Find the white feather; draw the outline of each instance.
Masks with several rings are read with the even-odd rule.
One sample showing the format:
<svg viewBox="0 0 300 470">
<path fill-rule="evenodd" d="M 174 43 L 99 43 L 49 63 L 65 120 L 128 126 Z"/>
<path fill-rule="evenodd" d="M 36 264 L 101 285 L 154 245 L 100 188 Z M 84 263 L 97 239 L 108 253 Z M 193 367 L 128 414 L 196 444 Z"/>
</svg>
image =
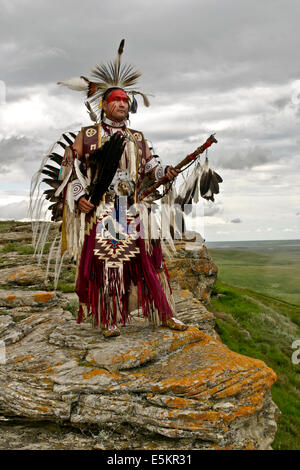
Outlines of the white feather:
<svg viewBox="0 0 300 470">
<path fill-rule="evenodd" d="M 74 200 L 73 192 L 73 188 L 72 184 L 70 184 L 67 189 L 66 194 L 66 200 L 68 204 L 70 212 L 74 212 L 75 207 Z"/>
<path fill-rule="evenodd" d="M 72 172 L 72 168 L 71 167 L 68 173 L 63 181 L 63 182 L 57 189 L 55 193 L 55 197 L 58 197 L 61 192 L 62 192 L 69 180 L 71 176 Z"/>
<path fill-rule="evenodd" d="M 75 77 L 63 82 L 57 82 L 58 85 L 66 86 L 71 89 L 77 91 L 87 91 L 88 89 L 88 82 L 84 79 L 80 77 Z"/>
<path fill-rule="evenodd" d="M 84 190 L 85 190 L 89 183 L 88 178 L 86 178 L 80 170 L 80 164 L 78 158 L 74 159 L 74 165 L 76 174 Z"/>
</svg>

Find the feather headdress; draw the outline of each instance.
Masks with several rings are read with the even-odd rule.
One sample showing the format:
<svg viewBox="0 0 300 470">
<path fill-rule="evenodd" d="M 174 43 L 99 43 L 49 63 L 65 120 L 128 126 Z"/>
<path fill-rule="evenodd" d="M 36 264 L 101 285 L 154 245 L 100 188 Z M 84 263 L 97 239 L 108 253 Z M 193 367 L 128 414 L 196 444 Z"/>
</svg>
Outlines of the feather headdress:
<svg viewBox="0 0 300 470">
<path fill-rule="evenodd" d="M 136 84 L 141 75 L 140 71 L 135 70 L 133 66 L 129 64 L 121 64 L 121 58 L 124 48 L 125 41 L 123 38 L 119 46 L 116 59 L 107 63 L 103 63 L 96 65 L 91 71 L 91 79 L 84 76 L 75 78 L 62 82 L 57 83 L 74 90 L 87 92 L 88 111 L 91 117 L 95 122 L 95 116 L 99 119 L 103 96 L 111 88 L 122 88 L 131 98 L 130 111 L 134 113 L 137 111 L 137 102 L 134 95 L 142 96 L 144 104 L 147 108 L 150 104 L 147 95 L 133 88 Z"/>
</svg>

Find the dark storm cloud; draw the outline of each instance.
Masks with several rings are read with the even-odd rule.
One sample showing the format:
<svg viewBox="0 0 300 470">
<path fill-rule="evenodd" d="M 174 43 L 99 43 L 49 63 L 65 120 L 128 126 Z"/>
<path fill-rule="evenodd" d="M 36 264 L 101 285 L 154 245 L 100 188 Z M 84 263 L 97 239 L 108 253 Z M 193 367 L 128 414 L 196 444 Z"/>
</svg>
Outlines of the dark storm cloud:
<svg viewBox="0 0 300 470">
<path fill-rule="evenodd" d="M 26 158 L 26 160 L 32 160 L 36 159 L 36 153 L 34 149 L 37 143 L 32 139 L 24 136 L 19 137 L 11 137 L 0 140 L 0 162 L 9 165 L 14 165 L 18 163 Z"/>
<path fill-rule="evenodd" d="M 249 169 L 258 166 L 263 165 L 270 162 L 274 162 L 274 158 L 271 152 L 263 148 L 254 147 L 249 150 L 244 152 L 237 152 L 231 155 L 226 155 L 225 162 L 223 161 L 222 167 L 228 169 Z"/>
<path fill-rule="evenodd" d="M 231 89 L 237 86 L 264 82 L 279 83 L 299 76 L 299 65 L 295 58 L 297 43 L 295 39 L 298 30 L 299 2 L 291 0 L 284 1 L 284 8 L 278 8 L 282 3 L 276 0 L 243 2 L 243 7 L 235 0 L 218 0 L 150 1 L 141 2 L 137 0 L 101 2 L 90 0 L 83 2 L 76 0 L 29 1 L 1 0 L 2 25 L 0 30 L 1 54 L 0 70 L 9 86 L 30 84 L 51 83 L 89 72 L 91 66 L 103 59 L 107 60 L 114 56 L 120 39 L 126 38 L 124 60 L 135 63 L 144 73 L 143 82 L 148 91 L 166 92 L 183 96 L 193 91 L 202 92 L 209 90 Z"/>
<path fill-rule="evenodd" d="M 31 177 L 38 168 L 40 162 L 43 156 L 42 150 L 45 146 L 38 141 L 24 136 L 18 137 L 12 136 L 14 137 L 7 138 L 0 140 L 0 171 L 2 175 L 6 175 L 6 178 L 2 179 L 1 185 L 5 185 L 9 183 L 9 180 L 14 186 L 17 184 L 21 186 L 27 183 L 27 187 L 29 187 L 29 182 Z"/>
</svg>

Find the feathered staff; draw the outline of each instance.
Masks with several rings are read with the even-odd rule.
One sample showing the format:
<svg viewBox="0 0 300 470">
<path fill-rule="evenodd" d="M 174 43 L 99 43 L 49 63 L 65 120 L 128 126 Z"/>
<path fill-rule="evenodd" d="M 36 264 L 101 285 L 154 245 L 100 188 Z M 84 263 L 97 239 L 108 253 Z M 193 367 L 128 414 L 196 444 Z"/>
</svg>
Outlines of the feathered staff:
<svg viewBox="0 0 300 470">
<path fill-rule="evenodd" d="M 174 167 L 177 169 L 182 171 L 195 162 L 198 156 L 200 155 L 214 143 L 218 143 L 213 134 L 211 135 L 204 144 L 197 148 L 193 153 L 188 155 L 179 163 Z M 196 193 L 197 186 L 199 177 L 200 177 L 199 167 L 198 164 L 195 170 L 194 169 L 193 176 L 188 180 L 188 184 L 189 185 L 185 184 L 184 194 L 185 193 L 184 197 L 181 196 L 181 199 L 178 199 L 178 203 L 183 205 L 188 203 L 187 200 L 190 201 L 192 200 Z M 169 182 L 167 176 L 165 176 L 148 188 L 138 197 L 141 200 L 153 193 L 158 188 L 162 185 Z M 213 173 L 209 173 L 210 178 Z M 200 184 L 201 187 L 201 181 Z"/>
<path fill-rule="evenodd" d="M 192 202 L 197 203 L 199 200 L 200 195 L 206 199 L 214 200 L 213 195 L 219 192 L 219 182 L 222 182 L 222 178 L 209 167 L 207 155 L 203 167 L 197 157 L 202 153 L 210 146 L 217 141 L 212 134 L 207 141 L 194 152 L 177 165 L 176 168 L 183 168 L 182 172 L 195 162 L 196 162 L 194 169 L 181 185 L 176 195 L 170 197 L 172 202 L 167 203 L 171 212 L 169 229 L 171 238 L 179 235 L 180 237 L 185 233 L 186 229 L 184 216 L 190 213 L 192 209 Z"/>
</svg>

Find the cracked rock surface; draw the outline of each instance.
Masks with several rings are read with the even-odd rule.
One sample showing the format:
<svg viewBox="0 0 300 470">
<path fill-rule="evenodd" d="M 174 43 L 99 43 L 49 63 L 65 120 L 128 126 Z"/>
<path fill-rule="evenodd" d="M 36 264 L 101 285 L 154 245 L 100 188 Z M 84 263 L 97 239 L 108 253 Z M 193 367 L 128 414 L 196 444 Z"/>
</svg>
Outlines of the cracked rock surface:
<svg viewBox="0 0 300 470">
<path fill-rule="evenodd" d="M 5 344 L 6 361 L 0 367 L 0 426 L 6 437 L 15 433 L 20 437 L 9 441 L 9 448 L 41 448 L 40 437 L 48 432 L 52 436 L 44 448 L 68 448 L 71 433 L 75 435 L 70 448 L 92 448 L 96 445 L 114 449 L 114 440 L 125 427 L 130 431 L 122 445 L 130 449 L 133 442 L 139 442 L 139 448 L 199 448 L 268 449 L 274 437 L 277 410 L 270 397 L 270 387 L 276 378 L 275 373 L 262 362 L 232 352 L 217 339 L 212 330 L 210 335 L 200 329 L 203 317 L 213 321 L 203 305 L 197 312 L 199 323 L 194 317 L 194 325 L 181 333 L 162 327 L 152 327 L 136 314 L 132 315 L 130 324 L 123 329 L 120 337 L 106 339 L 88 323 L 78 325 L 72 314 L 48 298 L 52 305 L 44 306 L 37 311 L 27 309 L 18 321 L 14 321 L 18 307 L 7 309 L 5 314 L 0 315 L 0 338 Z M 24 426 L 21 420 L 31 423 L 32 442 L 21 446 L 20 441 Z M 177 293 L 179 317 L 192 316 L 191 308 L 182 301 L 184 294 Z M 41 429 L 41 423 L 45 423 L 42 434 L 36 430 L 37 443 L 33 440 L 35 430 Z M 1 436 L 0 448 L 7 448 L 7 441 Z M 195 317 L 197 300 L 192 302 Z M 100 437 L 111 436 L 106 440 Z"/>
<path fill-rule="evenodd" d="M 174 284 L 174 295 L 179 319 L 189 324 L 189 328 L 183 332 L 151 326 L 136 312 L 132 312 L 129 324 L 122 328 L 120 337 L 106 339 L 89 322 L 79 325 L 69 308 L 71 295 L 39 290 L 20 289 L 20 281 L 9 284 L 9 290 L 0 290 L 0 449 L 270 449 L 277 428 L 276 423 L 279 412 L 271 397 L 270 389 L 276 378 L 275 372 L 261 361 L 232 352 L 220 341 L 214 329 L 214 315 L 188 290 L 179 288 L 177 280 Z"/>
</svg>

